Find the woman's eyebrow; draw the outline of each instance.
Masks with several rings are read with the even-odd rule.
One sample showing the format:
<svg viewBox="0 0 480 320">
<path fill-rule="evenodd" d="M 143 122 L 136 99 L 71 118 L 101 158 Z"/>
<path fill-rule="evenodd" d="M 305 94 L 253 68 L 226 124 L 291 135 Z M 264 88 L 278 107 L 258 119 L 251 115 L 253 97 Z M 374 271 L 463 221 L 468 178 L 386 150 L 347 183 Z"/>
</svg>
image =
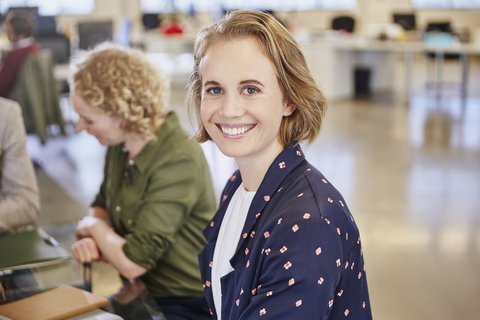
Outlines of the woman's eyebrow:
<svg viewBox="0 0 480 320">
<path fill-rule="evenodd" d="M 252 79 L 248 79 L 250 80 L 244 80 L 240 82 L 241 85 L 250 84 L 254 84 L 264 87 L 264 86 L 260 81 Z"/>
<path fill-rule="evenodd" d="M 80 115 L 80 117 L 87 121 L 90 121 L 91 123 L 92 119 L 92 118 L 88 116 Z"/>
<path fill-rule="evenodd" d="M 218 86 L 221 84 L 215 81 L 208 81 L 206 82 L 205 82 L 204 86 L 209 86 L 211 85 Z"/>
</svg>

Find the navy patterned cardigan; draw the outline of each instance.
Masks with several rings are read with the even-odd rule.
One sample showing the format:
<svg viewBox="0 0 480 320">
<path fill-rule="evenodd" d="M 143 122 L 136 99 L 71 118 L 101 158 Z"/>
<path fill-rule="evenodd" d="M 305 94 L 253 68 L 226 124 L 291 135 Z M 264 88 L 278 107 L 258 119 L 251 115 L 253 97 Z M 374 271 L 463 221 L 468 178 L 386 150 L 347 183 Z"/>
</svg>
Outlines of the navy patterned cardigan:
<svg viewBox="0 0 480 320">
<path fill-rule="evenodd" d="M 344 319 L 367 320 L 372 319 L 359 232 L 342 196 L 321 173 L 307 162 L 299 145 L 292 144 L 283 151 L 271 165 L 251 204 L 236 252 L 230 261 L 234 270 L 221 279 L 222 293 L 222 319 L 303 319 Z M 199 253 L 202 282 L 211 313 L 214 319 L 218 319 L 214 306 L 211 285 L 211 269 L 214 250 L 221 223 L 230 200 L 242 181 L 238 170 L 230 179 L 225 187 L 219 209 L 213 219 L 203 232 L 209 244 Z"/>
</svg>

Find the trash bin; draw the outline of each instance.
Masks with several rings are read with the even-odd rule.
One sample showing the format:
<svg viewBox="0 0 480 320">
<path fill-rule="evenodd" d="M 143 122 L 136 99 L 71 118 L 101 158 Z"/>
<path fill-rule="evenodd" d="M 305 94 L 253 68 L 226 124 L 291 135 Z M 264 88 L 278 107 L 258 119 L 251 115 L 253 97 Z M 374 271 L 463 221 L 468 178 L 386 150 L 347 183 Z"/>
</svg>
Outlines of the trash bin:
<svg viewBox="0 0 480 320">
<path fill-rule="evenodd" d="M 357 67 L 356 69 L 355 67 L 354 83 L 355 93 L 355 97 L 359 98 L 366 97 L 370 96 L 371 92 L 370 83 L 371 71 L 369 68 L 361 67 Z"/>
</svg>

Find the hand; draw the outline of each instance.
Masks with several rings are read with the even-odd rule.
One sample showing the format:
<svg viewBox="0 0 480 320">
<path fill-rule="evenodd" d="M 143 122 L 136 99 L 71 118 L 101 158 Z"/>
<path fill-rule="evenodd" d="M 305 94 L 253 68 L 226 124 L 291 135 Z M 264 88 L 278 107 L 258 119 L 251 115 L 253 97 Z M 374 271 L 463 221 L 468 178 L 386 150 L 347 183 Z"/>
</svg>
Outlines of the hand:
<svg viewBox="0 0 480 320">
<path fill-rule="evenodd" d="M 93 238 L 84 238 L 74 243 L 71 247 L 72 253 L 74 257 L 78 262 L 83 263 L 89 263 L 93 261 L 103 260 L 101 254 L 95 241 Z"/>
<path fill-rule="evenodd" d="M 80 240 L 84 238 L 90 237 L 92 236 L 90 230 L 91 227 L 100 222 L 100 219 L 92 216 L 87 216 L 80 220 L 77 224 L 77 225 L 75 229 L 75 233 L 77 240 Z"/>
</svg>

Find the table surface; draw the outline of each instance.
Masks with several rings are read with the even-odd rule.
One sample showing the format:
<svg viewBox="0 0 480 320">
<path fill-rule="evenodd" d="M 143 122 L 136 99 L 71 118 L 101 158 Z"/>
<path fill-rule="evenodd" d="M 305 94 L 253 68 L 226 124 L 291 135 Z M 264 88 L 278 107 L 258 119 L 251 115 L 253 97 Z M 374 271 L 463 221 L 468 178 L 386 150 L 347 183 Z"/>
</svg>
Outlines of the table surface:
<svg viewBox="0 0 480 320">
<path fill-rule="evenodd" d="M 97 309 L 72 317 L 70 317 L 64 320 L 124 320 L 120 316 L 110 313 L 104 311 L 99 309 Z"/>
</svg>

